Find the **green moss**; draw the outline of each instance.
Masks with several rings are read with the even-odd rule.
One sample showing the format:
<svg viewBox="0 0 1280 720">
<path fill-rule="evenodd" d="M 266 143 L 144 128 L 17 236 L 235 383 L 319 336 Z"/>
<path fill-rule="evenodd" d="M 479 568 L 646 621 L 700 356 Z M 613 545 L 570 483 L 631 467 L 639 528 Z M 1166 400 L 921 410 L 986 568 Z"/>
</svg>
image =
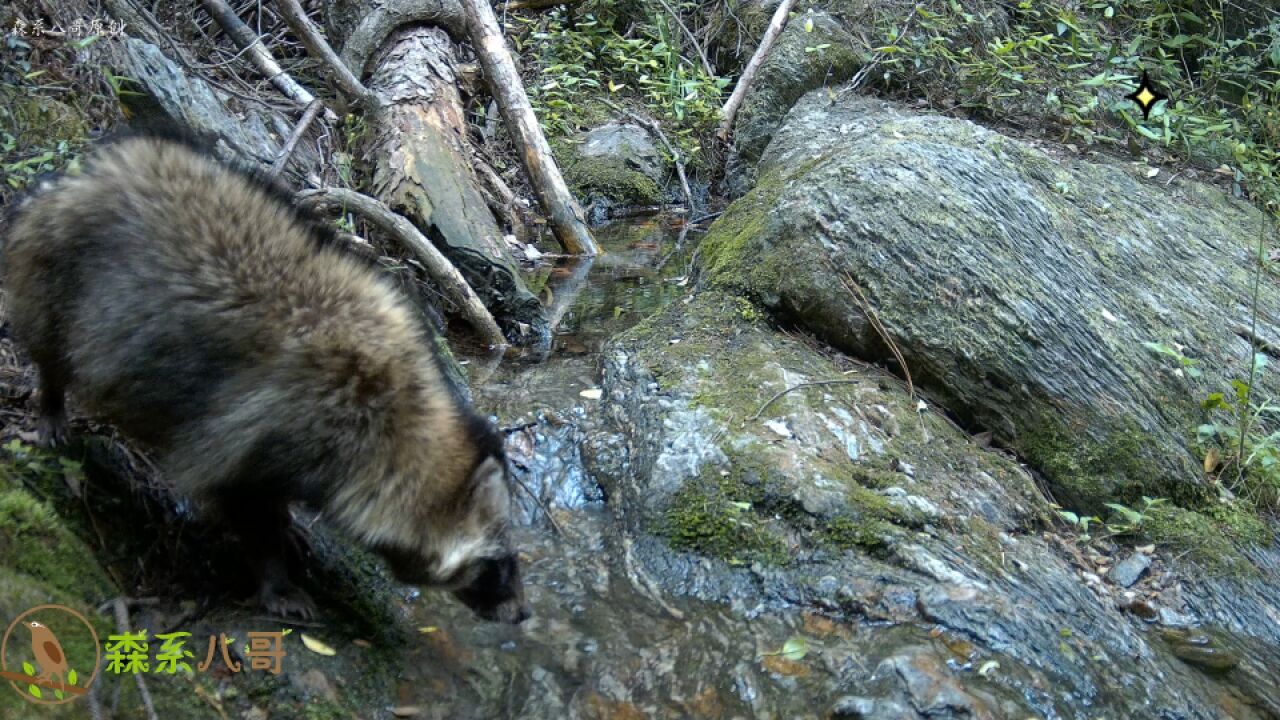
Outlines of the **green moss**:
<svg viewBox="0 0 1280 720">
<path fill-rule="evenodd" d="M 897 533 L 891 525 L 879 520 L 866 520 L 845 516 L 837 516 L 826 521 L 820 528 L 818 537 L 821 544 L 840 550 L 862 549 L 869 550 L 879 550 L 887 546 L 889 538 Z"/>
<path fill-rule="evenodd" d="M 1017 450 L 1048 478 L 1056 496 L 1063 505 L 1089 512 L 1100 512 L 1105 502 L 1136 503 L 1144 496 L 1167 497 L 1183 506 L 1197 506 L 1203 502 L 1203 491 L 1171 478 L 1162 477 L 1160 460 L 1152 456 L 1152 450 L 1163 444 L 1131 423 L 1113 430 L 1101 441 L 1090 439 L 1081 432 L 1074 432 L 1060 426 L 1042 425 L 1039 429 L 1024 433 L 1015 440 Z"/>
<path fill-rule="evenodd" d="M 1233 540 L 1254 545 L 1268 546 L 1274 539 L 1274 534 L 1266 522 L 1260 517 L 1255 509 L 1239 501 L 1221 502 L 1209 505 L 1203 512 L 1214 520 L 1221 531 Z"/>
<path fill-rule="evenodd" d="M 758 322 L 764 318 L 763 314 L 751 301 L 744 297 L 735 297 L 734 302 L 736 306 L 738 316 L 749 322 Z"/>
<path fill-rule="evenodd" d="M 29 577 L 41 585 L 88 601 L 99 601 L 113 594 L 112 585 L 98 565 L 94 556 L 59 519 L 52 508 L 22 489 L 11 487 L 0 492 L 0 566 Z"/>
<path fill-rule="evenodd" d="M 847 502 L 859 516 L 878 520 L 909 528 L 919 528 L 924 526 L 924 518 L 917 512 L 908 507 L 890 502 L 888 497 L 858 485 L 850 485 L 846 493 Z"/>
<path fill-rule="evenodd" d="M 1257 570 L 1237 549 L 1228 538 L 1232 526 L 1219 523 L 1208 515 L 1169 505 L 1160 505 L 1150 510 L 1142 525 L 1142 532 L 1151 542 L 1183 552 L 1214 574 L 1256 574 Z"/>
<path fill-rule="evenodd" d="M 765 520 L 753 511 L 757 508 L 750 498 L 761 496 L 734 478 L 714 478 L 700 477 L 688 482 L 673 498 L 666 514 L 662 533 L 674 547 L 716 557 L 734 564 L 741 564 L 758 561 L 768 564 L 784 564 L 788 557 L 784 542 L 765 527 Z"/>
<path fill-rule="evenodd" d="M 566 152 L 561 164 L 566 181 L 576 194 L 582 197 L 602 196 L 618 204 L 640 206 L 660 204 L 662 198 L 662 191 L 654 180 L 616 160 L 595 157 L 587 158 L 579 157 Z"/>
</svg>

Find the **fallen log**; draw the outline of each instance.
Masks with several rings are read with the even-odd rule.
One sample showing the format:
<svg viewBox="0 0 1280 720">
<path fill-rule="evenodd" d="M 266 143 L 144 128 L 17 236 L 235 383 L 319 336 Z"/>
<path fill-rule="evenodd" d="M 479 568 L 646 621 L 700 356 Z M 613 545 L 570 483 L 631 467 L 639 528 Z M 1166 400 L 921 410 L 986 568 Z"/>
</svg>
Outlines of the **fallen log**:
<svg viewBox="0 0 1280 720">
<path fill-rule="evenodd" d="M 487 0 L 464 0 L 462 4 L 467 21 L 467 30 L 485 73 L 486 78 L 539 201 L 549 218 L 549 224 L 566 253 L 596 255 L 600 251 L 587 228 L 582 209 L 569 191 L 555 162 L 506 45 L 505 36 Z"/>
<path fill-rule="evenodd" d="M 455 48 L 444 29 L 413 26 L 396 32 L 374 59 L 375 70 L 366 82 L 380 108 L 372 119 L 365 153 L 374 167 L 370 194 L 406 217 L 426 235 L 452 263 L 504 325 L 512 341 L 538 341 L 547 330 L 541 305 L 526 287 L 479 186 L 464 131 L 465 118 L 455 81 Z"/>
</svg>

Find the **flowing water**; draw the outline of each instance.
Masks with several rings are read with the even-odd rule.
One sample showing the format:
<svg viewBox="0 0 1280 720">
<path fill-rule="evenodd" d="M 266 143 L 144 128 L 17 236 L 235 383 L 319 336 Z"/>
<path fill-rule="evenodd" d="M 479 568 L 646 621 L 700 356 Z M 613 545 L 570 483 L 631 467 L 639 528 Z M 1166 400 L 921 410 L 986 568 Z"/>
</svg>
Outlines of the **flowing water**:
<svg viewBox="0 0 1280 720">
<path fill-rule="evenodd" d="M 1079 717 L 1078 712 L 1038 675 L 1006 656 L 977 649 L 963 638 L 922 625 L 858 622 L 799 609 L 767 610 L 756 599 L 718 605 L 661 589 L 678 585 L 679 578 L 651 576 L 640 558 L 655 541 L 629 535 L 582 462 L 580 451 L 586 435 L 595 431 L 597 356 L 605 342 L 668 303 L 679 301 L 690 293 L 689 271 L 696 233 L 681 237 L 665 219 L 602 228 L 597 236 L 606 252 L 601 258 L 540 267 L 530 278 L 559 322 L 549 350 L 509 352 L 505 357 L 464 356 L 478 407 L 500 418 L 517 475 L 521 525 L 517 534 L 533 618 L 517 628 L 477 622 L 458 603 L 433 593 L 407 599 L 407 609 L 422 636 L 407 656 L 395 703 L 406 716 L 432 718 L 736 718 L 917 717 L 917 711 L 931 717 Z M 914 708 L 886 700 L 875 706 L 849 696 L 893 697 L 893 685 L 908 687 Z M 667 575 L 680 572 L 680 564 L 659 565 Z M 999 683 L 986 679 L 991 667 L 999 667 Z"/>
</svg>

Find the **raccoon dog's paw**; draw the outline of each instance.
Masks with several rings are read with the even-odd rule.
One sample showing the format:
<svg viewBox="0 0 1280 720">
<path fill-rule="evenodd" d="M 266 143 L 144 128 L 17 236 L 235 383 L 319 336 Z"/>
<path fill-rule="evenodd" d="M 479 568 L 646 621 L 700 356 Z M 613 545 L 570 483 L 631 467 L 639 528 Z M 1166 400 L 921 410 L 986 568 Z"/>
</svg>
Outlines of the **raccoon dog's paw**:
<svg viewBox="0 0 1280 720">
<path fill-rule="evenodd" d="M 306 592 L 297 586 L 289 585 L 282 587 L 274 585 L 267 586 L 263 585 L 259 593 L 259 604 L 271 615 L 286 619 L 295 619 L 303 621 L 309 621 L 315 617 L 315 604 Z"/>
<path fill-rule="evenodd" d="M 37 440 L 40 445 L 47 448 L 56 448 L 66 445 L 68 436 L 66 417 L 62 415 L 43 415 L 38 418 L 36 430 Z"/>
</svg>

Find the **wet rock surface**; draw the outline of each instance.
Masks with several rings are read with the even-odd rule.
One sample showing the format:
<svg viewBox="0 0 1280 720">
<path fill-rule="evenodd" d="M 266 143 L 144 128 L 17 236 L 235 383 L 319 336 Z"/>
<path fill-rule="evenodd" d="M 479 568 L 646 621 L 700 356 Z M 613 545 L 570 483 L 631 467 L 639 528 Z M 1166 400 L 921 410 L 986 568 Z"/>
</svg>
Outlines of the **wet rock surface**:
<svg viewBox="0 0 1280 720">
<path fill-rule="evenodd" d="M 1149 181 L 1146 168 L 1120 162 L 1062 157 L 958 119 L 912 114 L 875 99 L 815 91 L 794 106 L 761 159 L 757 186 L 719 218 L 703 245 L 701 257 L 713 283 L 745 292 L 774 314 L 861 358 L 895 360 L 868 316 L 882 324 L 918 384 L 975 432 L 987 430 L 1047 475 L 1059 503 L 1087 511 L 1117 497 L 1136 502 L 1143 494 L 1197 502 L 1211 494 L 1186 440 L 1202 419 L 1201 393 L 1192 390 L 1178 362 L 1143 343 L 1165 343 L 1196 363 L 1207 388 L 1228 388 L 1249 355 L 1248 299 L 1259 233 L 1275 231 L 1258 210 L 1200 182 Z M 1256 337 L 1280 335 L 1280 289 L 1262 282 Z M 1280 390 L 1275 374 L 1259 382 L 1269 394 Z"/>
</svg>

